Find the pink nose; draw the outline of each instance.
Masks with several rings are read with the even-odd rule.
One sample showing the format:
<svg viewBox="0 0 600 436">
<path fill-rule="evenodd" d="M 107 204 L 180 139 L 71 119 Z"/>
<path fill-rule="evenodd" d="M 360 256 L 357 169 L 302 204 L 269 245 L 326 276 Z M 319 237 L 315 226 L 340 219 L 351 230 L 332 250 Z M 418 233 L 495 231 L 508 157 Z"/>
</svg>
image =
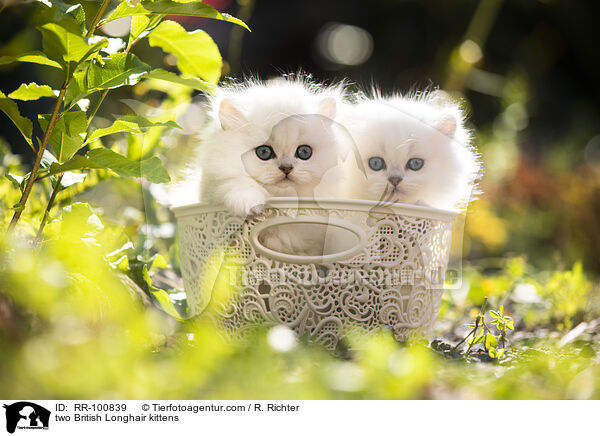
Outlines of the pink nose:
<svg viewBox="0 0 600 436">
<path fill-rule="evenodd" d="M 292 171 L 293 167 L 289 166 L 280 166 L 279 168 L 283 173 L 287 175 Z"/>
<path fill-rule="evenodd" d="M 388 180 L 394 187 L 398 185 L 402 180 L 402 178 L 400 177 L 392 177 L 388 178 Z"/>
</svg>

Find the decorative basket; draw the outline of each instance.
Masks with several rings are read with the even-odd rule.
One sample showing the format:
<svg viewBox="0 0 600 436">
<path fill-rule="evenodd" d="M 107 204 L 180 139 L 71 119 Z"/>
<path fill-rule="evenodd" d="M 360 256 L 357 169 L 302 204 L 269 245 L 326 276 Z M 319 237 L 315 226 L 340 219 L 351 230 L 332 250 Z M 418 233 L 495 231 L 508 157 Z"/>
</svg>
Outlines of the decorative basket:
<svg viewBox="0 0 600 436">
<path fill-rule="evenodd" d="M 452 223 L 456 213 L 421 206 L 384 203 L 361 200 L 274 198 L 268 201 L 264 214 L 245 219 L 233 216 L 218 206 L 193 205 L 174 208 L 178 224 L 180 262 L 190 313 L 199 315 L 210 303 L 216 283 L 226 283 L 232 292 L 230 300 L 215 302 L 215 311 L 222 326 L 230 333 L 242 334 L 247 327 L 258 324 L 284 324 L 301 336 L 307 334 L 314 340 L 331 349 L 335 348 L 340 338 L 353 329 L 373 330 L 383 327 L 391 328 L 399 341 L 429 337 L 439 308 L 450 248 Z M 271 250 L 261 242 L 261 234 L 282 225 L 297 226 L 300 234 L 312 226 L 325 232 L 325 240 L 345 241 L 334 245 L 333 251 L 325 247 L 322 256 L 303 256 Z"/>
</svg>

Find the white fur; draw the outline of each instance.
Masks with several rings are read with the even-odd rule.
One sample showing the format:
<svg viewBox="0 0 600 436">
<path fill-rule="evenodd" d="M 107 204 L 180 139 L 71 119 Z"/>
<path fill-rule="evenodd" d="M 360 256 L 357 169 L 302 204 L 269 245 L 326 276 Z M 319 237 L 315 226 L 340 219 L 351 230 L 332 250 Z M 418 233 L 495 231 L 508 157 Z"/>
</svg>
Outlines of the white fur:
<svg viewBox="0 0 600 436">
<path fill-rule="evenodd" d="M 202 172 L 200 199 L 205 204 L 223 204 L 235 215 L 244 216 L 261 213 L 268 198 L 274 196 L 297 197 L 313 197 L 316 189 L 322 195 L 335 196 L 339 190 L 332 182 L 322 187 L 322 181 L 327 172 L 336 171 L 345 147 L 343 130 L 333 119 L 343 101 L 341 87 L 320 87 L 306 80 L 279 79 L 266 82 L 252 81 L 243 84 L 223 87 L 211 102 L 213 124 L 205 134 L 199 146 L 197 163 L 189 173 L 190 181 L 198 178 L 193 174 Z M 294 234 L 284 230 L 272 231 L 265 234 L 263 243 L 270 248 L 290 253 L 314 255 L 322 253 L 322 245 L 305 239 L 301 228 L 296 227 Z M 256 147 L 269 144 L 276 154 L 276 158 L 265 161 L 259 159 L 256 154 Z M 298 145 L 308 144 L 312 149 L 312 156 L 307 160 L 301 160 L 295 156 Z M 292 166 L 292 170 L 287 177 L 281 170 L 279 166 Z M 341 182 L 341 177 L 333 178 L 336 182 Z"/>
<path fill-rule="evenodd" d="M 272 196 L 311 196 L 325 173 L 337 165 L 339 152 L 336 127 L 332 121 L 338 104 L 342 100 L 340 88 L 322 88 L 310 83 L 297 80 L 280 79 L 267 82 L 252 82 L 222 88 L 212 103 L 212 117 L 215 123 L 200 145 L 198 163 L 202 172 L 201 201 L 205 203 L 223 203 L 235 214 L 245 216 L 254 208 L 264 205 L 266 199 Z M 264 144 L 272 146 L 277 158 L 262 162 L 256 155 L 255 149 Z M 297 147 L 303 144 L 311 145 L 314 154 L 307 162 L 294 157 Z M 292 165 L 293 169 L 287 179 L 280 169 L 280 165 Z"/>
<path fill-rule="evenodd" d="M 459 210 L 465 207 L 472 198 L 475 181 L 479 172 L 479 159 L 471 144 L 472 138 L 471 132 L 466 128 L 462 111 L 458 105 L 440 98 L 438 92 L 416 96 L 383 98 L 379 96 L 372 99 L 361 98 L 355 106 L 345 111 L 341 121 L 349 130 L 357 145 L 364 171 L 355 168 L 348 170 L 347 196 L 355 198 L 393 202 L 422 204 L 443 209 Z M 386 168 L 378 172 L 370 168 L 368 162 L 371 157 L 380 157 L 385 160 Z M 424 166 L 416 172 L 407 168 L 407 161 L 414 157 L 424 159 Z M 403 180 L 395 187 L 387 180 L 391 177 L 399 177 Z"/>
</svg>

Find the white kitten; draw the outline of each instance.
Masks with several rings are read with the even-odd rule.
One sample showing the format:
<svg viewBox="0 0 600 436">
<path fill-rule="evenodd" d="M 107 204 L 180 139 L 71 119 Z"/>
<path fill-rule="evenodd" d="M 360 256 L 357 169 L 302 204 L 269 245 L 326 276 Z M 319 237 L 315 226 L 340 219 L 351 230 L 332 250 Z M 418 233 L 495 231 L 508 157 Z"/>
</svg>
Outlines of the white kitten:
<svg viewBox="0 0 600 436">
<path fill-rule="evenodd" d="M 337 165 L 339 153 L 336 126 L 333 122 L 341 96 L 340 88 L 325 88 L 297 80 L 279 79 L 267 82 L 252 82 L 223 88 L 212 102 L 212 114 L 216 124 L 200 145 L 198 162 L 202 172 L 201 195 L 202 202 L 215 204 L 222 203 L 234 214 L 242 216 L 261 212 L 267 198 L 274 196 L 312 196 L 314 190 L 327 170 Z"/>
<path fill-rule="evenodd" d="M 436 92 L 418 97 L 363 98 L 343 116 L 343 121 L 357 145 L 364 169 L 364 174 L 360 175 L 351 172 L 348 176 L 348 193 L 349 197 L 390 202 L 423 204 L 437 208 L 458 210 L 466 206 L 470 200 L 479 169 L 478 157 L 471 144 L 471 132 L 465 127 L 462 111 L 458 105 L 442 100 Z"/>
<path fill-rule="evenodd" d="M 322 87 L 304 80 L 292 79 L 278 79 L 265 82 L 253 81 L 221 88 L 217 97 L 211 101 L 213 125 L 206 131 L 198 149 L 197 164 L 187 171 L 189 181 L 196 181 L 201 172 L 200 201 L 209 204 L 222 204 L 235 215 L 244 216 L 262 213 L 266 199 L 274 196 L 287 197 L 313 197 L 316 189 L 321 196 L 336 196 L 342 179 L 330 174 L 339 170 L 339 163 L 346 150 L 349 134 L 334 119 L 343 99 L 341 87 Z M 262 233 L 261 242 L 267 247 L 277 251 L 299 255 L 321 255 L 323 250 L 324 231 L 316 231 L 310 226 L 299 224 L 289 228 L 277 227 Z M 330 176 L 323 180 L 328 172 Z"/>
</svg>

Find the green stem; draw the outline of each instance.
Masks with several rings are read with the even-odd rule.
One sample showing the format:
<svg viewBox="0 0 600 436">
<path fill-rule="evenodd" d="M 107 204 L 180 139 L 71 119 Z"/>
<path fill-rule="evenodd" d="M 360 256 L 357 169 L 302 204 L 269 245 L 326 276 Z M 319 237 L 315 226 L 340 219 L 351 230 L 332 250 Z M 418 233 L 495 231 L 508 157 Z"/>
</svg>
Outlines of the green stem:
<svg viewBox="0 0 600 436">
<path fill-rule="evenodd" d="M 51 133 L 57 120 L 58 113 L 63 101 L 67 87 L 69 83 L 69 78 L 64 83 L 58 95 L 54 109 L 42 142 L 38 151 L 31 173 L 19 202 L 20 207 L 15 212 L 8 227 L 7 234 L 10 234 L 15 227 L 25 207 L 38 173 L 43 155 L 48 144 Z"/>
<path fill-rule="evenodd" d="M 61 185 L 62 179 L 64 174 L 60 173 L 53 188 L 49 201 L 43 216 L 35 239 L 36 244 L 40 242 L 43 231 L 47 221 L 48 217 Z"/>
<path fill-rule="evenodd" d="M 453 347 L 453 350 L 455 350 L 473 334 L 474 334 L 477 328 L 477 323 L 476 325 L 462 340 Z"/>
<path fill-rule="evenodd" d="M 58 192 L 60 188 L 64 173 L 59 173 L 56 181 L 53 187 L 53 190 L 45 211 L 40 224 L 35 240 L 39 243 L 50 212 L 52 208 Z M 111 0 L 104 0 L 93 19 L 86 35 L 87 38 L 93 36 L 96 26 L 103 15 L 110 1 Z M 92 119 L 94 117 L 108 90 L 103 91 L 90 116 L 88 119 L 87 125 L 88 129 Z M 32 171 L 32 181 L 37 180 Z M 61 90 L 63 98 L 65 93 Z M 50 126 L 53 124 L 50 124 L 48 130 L 51 131 Z M 66 89 L 65 85 L 64 89 Z"/>
<path fill-rule="evenodd" d="M 478 316 L 475 322 L 475 327 L 473 331 L 473 336 L 474 338 L 477 337 L 477 331 L 479 327 L 479 318 Z M 468 355 L 473 345 L 473 341 L 470 345 L 469 343 L 467 350 L 465 352 L 465 356 L 469 356 Z"/>
<path fill-rule="evenodd" d="M 476 318 L 475 322 L 475 326 L 474 331 L 478 330 L 479 325 L 480 320 L 482 324 L 481 328 L 483 329 L 484 336 L 487 326 L 485 322 L 485 310 L 487 306 L 488 301 L 488 297 L 484 297 L 484 301 L 481 306 L 480 311 Z M 465 353 L 466 357 L 469 353 L 473 345 L 473 343 L 471 343 L 467 349 Z M 485 336 L 484 338 L 484 348 L 485 346 Z M 476 337 L 476 333 L 475 332 L 474 337 Z"/>
<path fill-rule="evenodd" d="M 96 29 L 96 27 L 98 23 L 102 17 L 107 7 L 110 2 L 110 0 L 104 0 L 93 19 L 91 24 L 86 35 L 88 38 L 92 36 Z"/>
<path fill-rule="evenodd" d="M 104 99 L 109 91 L 108 89 L 101 91 L 99 98 L 96 103 L 89 115 L 87 123 L 87 124 L 88 129 L 90 125 L 92 120 L 95 116 L 98 110 Z"/>
<path fill-rule="evenodd" d="M 99 108 L 109 91 L 109 89 L 105 90 L 101 91 L 99 98 L 92 109 L 92 110 L 88 118 L 87 125 L 88 129 Z M 133 45 L 137 40 L 132 43 L 133 44 L 128 44 L 124 52 L 128 54 Z"/>
</svg>

